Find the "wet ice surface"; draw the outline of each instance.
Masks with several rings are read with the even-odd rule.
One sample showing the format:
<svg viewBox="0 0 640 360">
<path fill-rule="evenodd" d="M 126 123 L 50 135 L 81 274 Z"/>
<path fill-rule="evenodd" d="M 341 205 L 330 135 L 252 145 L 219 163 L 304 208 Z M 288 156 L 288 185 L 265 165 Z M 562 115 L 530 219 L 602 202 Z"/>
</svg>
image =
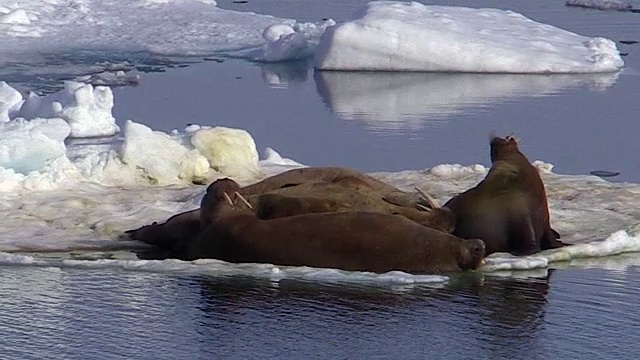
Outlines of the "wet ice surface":
<svg viewBox="0 0 640 360">
<path fill-rule="evenodd" d="M 110 250 L 125 249 L 134 250 L 140 244 L 121 240 L 122 231 L 156 221 L 161 221 L 176 213 L 196 208 L 204 190 L 202 186 L 177 187 L 139 186 L 134 188 L 108 187 L 96 184 L 88 184 L 74 189 L 73 196 L 66 187 L 59 190 L 35 191 L 18 196 L 4 195 L 2 210 L 13 221 L 2 228 L 1 252 L 35 252 L 35 255 L 17 256 L 9 253 L 0 258 L 2 264 L 32 264 L 40 266 L 106 267 L 148 271 L 182 271 L 213 274 L 252 274 L 257 277 L 282 278 L 313 278 L 320 281 L 337 280 L 348 282 L 366 280 L 396 283 L 446 282 L 448 277 L 428 277 L 398 273 L 377 275 L 303 268 L 285 268 L 260 264 L 235 265 L 217 261 L 184 262 L 171 260 L 151 261 L 122 258 L 108 259 Z M 563 241 L 578 245 L 518 258 L 503 254 L 495 254 L 488 258 L 483 272 L 545 268 L 556 262 L 591 257 L 600 257 L 640 251 L 640 185 L 611 183 L 594 176 L 569 176 L 549 173 L 550 165 L 538 161 L 537 165 L 543 173 L 550 205 L 552 225 L 563 237 Z M 486 175 L 487 168 L 483 166 L 439 165 L 428 170 L 393 173 L 378 173 L 374 175 L 407 191 L 417 187 L 426 190 L 442 203 L 452 196 L 473 186 Z M 72 252 L 80 250 L 91 250 L 97 252 L 96 259 L 74 259 Z M 39 258 L 41 252 L 69 252 L 56 262 Z M 280 171 L 270 159 L 261 163 L 266 174 Z"/>
</svg>

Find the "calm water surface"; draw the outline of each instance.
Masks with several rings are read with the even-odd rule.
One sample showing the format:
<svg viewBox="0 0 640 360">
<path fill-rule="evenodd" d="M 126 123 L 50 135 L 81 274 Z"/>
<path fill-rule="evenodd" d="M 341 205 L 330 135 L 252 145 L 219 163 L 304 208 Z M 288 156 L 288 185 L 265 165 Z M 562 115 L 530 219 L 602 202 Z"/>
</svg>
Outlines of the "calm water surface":
<svg viewBox="0 0 640 360">
<path fill-rule="evenodd" d="M 284 279 L 279 282 L 235 277 L 226 278 L 176 274 L 66 268 L 4 267 L 0 269 L 0 359 L 61 359 L 290 358 L 442 358 L 455 359 L 478 358 L 532 359 L 573 358 L 636 358 L 640 352 L 638 341 L 640 278 L 635 257 L 630 266 L 607 268 L 559 269 L 546 276 L 527 278 L 468 275 L 438 289 L 420 286 L 382 287 L 315 283 Z M 204 62 L 157 74 L 143 74 L 140 86 L 116 89 L 114 114 L 121 125 L 129 118 L 166 131 L 193 123 L 239 127 L 251 132 L 260 149 L 270 145 L 285 155 L 311 165 L 343 165 L 367 171 L 391 171 L 426 168 L 439 163 L 488 163 L 488 134 L 517 134 L 528 157 L 554 163 L 558 173 L 587 173 L 595 169 L 622 172 L 612 180 L 640 182 L 638 119 L 640 112 L 640 45 L 620 45 L 628 67 L 618 75 L 526 76 L 519 75 L 315 73 L 304 63 L 257 65 L 235 60 Z M 490 1 L 446 1 L 450 4 L 510 8 L 537 20 L 590 36 L 604 36 L 617 40 L 640 40 L 640 15 L 564 8 L 563 1 L 516 2 Z M 313 21 L 328 17 L 343 21 L 365 1 L 251 1 L 245 5 L 220 0 L 218 6 Z"/>
<path fill-rule="evenodd" d="M 313 283 L 286 279 L 278 282 L 245 278 L 219 278 L 110 270 L 93 270 L 65 268 L 3 267 L 0 282 L 0 331 L 2 335 L 0 357 L 7 359 L 80 359 L 273 358 L 395 358 L 410 359 L 443 358 L 451 359 L 486 358 L 499 359 L 636 358 L 640 350 L 637 340 L 640 318 L 636 303 L 640 290 L 640 277 L 637 266 L 619 270 L 587 269 L 555 270 L 539 278 L 520 279 L 470 274 L 438 289 L 418 286 L 383 287 Z"/>
</svg>

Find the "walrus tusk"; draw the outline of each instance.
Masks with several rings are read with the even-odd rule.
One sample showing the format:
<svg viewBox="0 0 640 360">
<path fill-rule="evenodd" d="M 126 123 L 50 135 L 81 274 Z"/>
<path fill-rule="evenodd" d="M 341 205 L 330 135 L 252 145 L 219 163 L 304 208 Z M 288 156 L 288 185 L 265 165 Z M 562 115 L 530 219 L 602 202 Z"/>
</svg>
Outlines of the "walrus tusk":
<svg viewBox="0 0 640 360">
<path fill-rule="evenodd" d="M 234 204 L 232 200 L 228 194 L 226 193 L 228 192 L 224 192 L 223 195 L 228 202 L 233 208 L 234 206 Z"/>
<path fill-rule="evenodd" d="M 416 204 L 416 206 L 419 210 L 428 211 L 426 212 L 431 211 L 433 210 L 433 209 L 421 204 Z"/>
<path fill-rule="evenodd" d="M 239 198 L 249 209 L 253 209 L 252 205 L 248 202 L 249 201 L 238 192 L 236 190 L 235 195 L 239 197 Z"/>
<path fill-rule="evenodd" d="M 438 203 L 434 198 L 424 191 L 417 187 L 414 188 L 424 197 L 424 198 L 433 209 L 437 209 L 442 207 L 438 204 Z"/>
</svg>

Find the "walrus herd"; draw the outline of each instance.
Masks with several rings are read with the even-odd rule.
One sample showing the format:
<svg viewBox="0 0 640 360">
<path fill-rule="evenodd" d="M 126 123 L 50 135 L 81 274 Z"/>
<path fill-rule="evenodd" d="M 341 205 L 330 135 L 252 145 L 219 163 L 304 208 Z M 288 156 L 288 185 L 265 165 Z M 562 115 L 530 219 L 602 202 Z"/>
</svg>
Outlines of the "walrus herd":
<svg viewBox="0 0 640 360">
<path fill-rule="evenodd" d="M 228 178 L 220 179 L 209 185 L 198 209 L 176 215 L 161 223 L 155 223 L 127 232 L 130 238 L 152 245 L 151 249 L 141 256 L 160 259 L 173 258 L 188 260 L 211 258 L 232 262 L 270 263 L 277 265 L 307 266 L 382 273 L 395 270 L 418 274 L 448 273 L 477 269 L 485 256 L 494 252 L 509 252 L 516 255 L 525 255 L 566 245 L 558 240 L 559 234 L 550 227 L 548 205 L 543 183 L 537 170 L 520 151 L 515 137 L 509 136 L 505 138 L 493 137 L 490 142 L 492 166 L 486 177 L 475 187 L 455 196 L 441 208 L 426 192 L 408 193 L 363 173 L 348 169 L 333 167 L 314 167 L 290 170 L 245 187 Z"/>
</svg>

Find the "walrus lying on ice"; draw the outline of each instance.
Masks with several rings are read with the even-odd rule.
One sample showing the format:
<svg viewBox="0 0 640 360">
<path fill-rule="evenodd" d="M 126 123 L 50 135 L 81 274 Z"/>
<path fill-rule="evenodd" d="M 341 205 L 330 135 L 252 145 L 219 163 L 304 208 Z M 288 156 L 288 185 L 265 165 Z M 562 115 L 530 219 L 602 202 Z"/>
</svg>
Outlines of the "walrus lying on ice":
<svg viewBox="0 0 640 360">
<path fill-rule="evenodd" d="M 538 171 L 520 151 L 516 139 L 509 136 L 504 139 L 495 136 L 490 141 L 492 166 L 485 179 L 475 187 L 452 198 L 444 206 L 452 210 L 456 217 L 456 226 L 453 234 L 463 238 L 479 238 L 485 242 L 487 255 L 496 252 L 508 252 L 518 255 L 527 255 L 547 249 L 561 247 L 566 245 L 558 240 L 559 234 L 550 227 L 548 205 L 545 189 Z"/>
<path fill-rule="evenodd" d="M 231 179 L 222 179 L 214 182 L 208 189 L 208 226 L 197 238 L 188 244 L 185 259 L 212 258 L 233 262 L 270 263 L 278 265 L 305 266 L 342 269 L 352 271 L 368 271 L 380 273 L 397 270 L 413 273 L 443 273 L 474 269 L 480 265 L 485 253 L 484 243 L 478 239 L 465 240 L 446 233 L 423 226 L 402 216 L 360 211 L 304 214 L 267 220 L 259 219 L 253 211 L 239 201 L 241 188 Z"/>
<path fill-rule="evenodd" d="M 291 170 L 263 180 L 255 184 L 242 188 L 239 192 L 244 195 L 255 208 L 258 216 L 263 219 L 268 219 L 307 213 L 326 212 L 361 211 L 380 212 L 388 214 L 399 214 L 426 226 L 447 232 L 453 231 L 455 218 L 449 209 L 439 207 L 425 194 L 421 197 L 416 194 L 407 193 L 365 174 L 345 168 L 322 167 Z M 126 231 L 130 238 L 163 248 L 187 242 L 204 229 L 201 221 L 206 225 L 207 219 L 208 196 L 206 193 L 201 203 L 201 208 L 173 216 L 163 223 L 154 223 L 137 229 Z"/>
<path fill-rule="evenodd" d="M 243 188 L 239 191 L 256 210 L 257 216 L 262 219 L 269 219 L 309 213 L 359 211 L 376 212 L 401 215 L 422 225 L 450 233 L 455 225 L 455 215 L 448 209 L 439 207 L 425 192 L 421 199 L 416 195 L 404 192 L 361 173 L 346 169 L 333 168 L 312 168 L 295 170 L 266 179 L 256 184 Z M 290 174 L 300 175 L 301 170 L 307 170 L 306 175 L 327 175 L 322 169 L 335 173 L 342 172 L 342 176 L 330 178 L 318 176 L 312 177 L 319 180 L 283 184 L 278 178 L 289 178 Z M 206 223 L 208 203 L 210 188 L 208 188 L 200 207 L 201 220 Z M 246 195 L 245 193 L 259 193 L 256 195 Z M 281 184 L 279 188 L 274 187 Z"/>
</svg>

